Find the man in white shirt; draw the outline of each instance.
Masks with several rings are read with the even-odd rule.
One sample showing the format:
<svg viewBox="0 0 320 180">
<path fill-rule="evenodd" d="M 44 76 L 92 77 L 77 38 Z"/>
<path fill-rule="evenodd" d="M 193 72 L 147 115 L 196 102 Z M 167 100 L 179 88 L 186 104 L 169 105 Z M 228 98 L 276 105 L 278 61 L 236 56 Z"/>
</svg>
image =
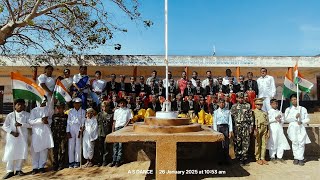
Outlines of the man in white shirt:
<svg viewBox="0 0 320 180">
<path fill-rule="evenodd" d="M 52 120 L 51 118 L 53 114 L 53 109 L 50 108 L 46 101 L 43 101 L 40 106 L 35 108 L 31 110 L 30 116 L 29 123 L 32 127 L 32 144 L 31 148 L 32 158 L 32 164 L 33 170 L 32 174 L 37 174 L 38 172 L 43 173 L 45 173 L 45 165 L 47 160 L 48 150 L 49 149 L 55 146 L 54 145 L 54 144 L 52 135 L 50 127 Z"/>
<path fill-rule="evenodd" d="M 157 76 L 157 71 L 155 70 L 154 69 L 151 75 L 151 77 L 147 78 L 146 83 L 146 84 L 150 86 L 151 80 L 154 80 L 154 84 L 157 85 L 158 85 L 159 79 Z"/>
<path fill-rule="evenodd" d="M 276 94 L 276 88 L 274 78 L 271 76 L 267 75 L 267 69 L 265 68 L 261 68 L 260 73 L 261 71 L 261 78 L 260 76 L 257 80 L 258 88 L 259 91 L 258 98 L 264 98 L 262 110 L 266 112 L 268 112 L 271 108 L 270 101 Z"/>
<path fill-rule="evenodd" d="M 73 79 L 70 74 L 70 69 L 64 69 L 63 74 L 64 72 L 64 76 L 62 80 L 61 81 L 64 86 L 65 86 L 68 91 L 70 91 L 70 87 L 71 87 L 73 83 Z"/>
<path fill-rule="evenodd" d="M 28 137 L 28 132 L 27 128 L 31 127 L 28 122 L 30 114 L 28 112 L 24 111 L 25 107 L 25 101 L 22 99 L 18 99 L 14 101 L 14 105 L 15 111 L 8 114 L 3 124 L 2 128 L 7 134 L 6 139 L 6 143 L 3 158 L 3 162 L 7 162 L 6 170 L 7 174 L 2 179 L 7 179 L 15 175 L 21 176 L 25 174 L 22 171 L 22 166 L 23 160 L 27 159 L 28 151 L 28 145 L 27 141 Z M 14 171 L 16 171 L 15 173 L 14 175 Z"/>
<path fill-rule="evenodd" d="M 92 92 L 90 92 L 90 96 L 91 96 L 93 100 L 96 104 L 97 108 L 100 105 L 101 101 L 100 101 L 102 93 L 106 90 L 106 81 L 103 79 L 101 79 L 101 71 L 96 71 L 95 74 L 95 78 L 96 79 L 92 80 L 91 85 Z"/>
<path fill-rule="evenodd" d="M 289 124 L 287 132 L 288 136 L 288 137 L 292 142 L 292 148 L 294 159 L 293 164 L 295 165 L 299 164 L 301 166 L 305 165 L 304 164 L 304 156 L 305 144 L 307 144 L 311 143 L 311 142 L 306 132 L 305 126 L 310 120 L 308 116 L 308 114 L 307 109 L 301 106 L 298 106 L 296 94 L 291 94 L 290 99 L 292 106 L 287 108 L 285 111 L 285 121 L 290 123 Z"/>
<path fill-rule="evenodd" d="M 53 66 L 49 65 L 45 67 L 45 72 L 38 77 L 38 82 L 40 87 L 41 87 L 45 90 L 48 102 L 50 102 L 52 97 L 53 92 L 55 85 L 55 81 L 52 76 L 53 70 Z"/>
<path fill-rule="evenodd" d="M 69 139 L 68 145 L 69 161 L 69 168 L 76 168 L 80 167 L 80 162 L 81 154 L 80 156 L 81 150 L 81 142 L 80 135 L 81 137 L 81 132 L 83 129 L 84 124 L 86 117 L 86 111 L 82 109 L 81 108 L 81 100 L 80 98 L 76 98 L 74 99 L 73 100 L 73 104 L 74 108 L 71 109 L 68 114 L 67 129 L 66 128 L 67 136 Z"/>
<path fill-rule="evenodd" d="M 172 72 L 170 71 L 168 71 L 168 79 L 169 83 L 168 81 L 168 87 L 172 86 L 170 85 L 170 81 L 173 80 L 174 81 L 174 87 L 178 86 L 177 85 L 177 82 L 175 81 L 174 80 L 172 77 Z M 166 79 L 163 79 L 163 85 L 166 89 Z"/>
<path fill-rule="evenodd" d="M 212 78 L 212 74 L 210 70 L 209 70 L 205 72 L 207 73 L 206 74 L 207 78 L 204 80 L 203 80 L 201 84 L 203 88 L 207 88 L 205 87 L 209 85 L 209 80 L 211 79 L 213 79 L 213 84 L 215 87 L 218 83 L 217 79 L 213 78 Z"/>
<path fill-rule="evenodd" d="M 197 86 L 196 80 L 198 79 L 198 72 L 197 71 L 193 71 L 192 74 L 191 83 L 192 81 L 192 86 L 195 87 Z"/>
<path fill-rule="evenodd" d="M 119 130 L 128 125 L 130 121 L 133 117 L 133 114 L 132 114 L 130 109 L 128 108 L 127 107 L 127 101 L 124 99 L 120 99 L 118 103 L 119 104 L 119 108 L 115 110 L 114 115 L 113 131 L 115 131 Z M 112 163 L 108 164 L 109 167 L 113 167 L 114 166 L 118 167 L 121 165 L 122 161 L 123 154 L 122 147 L 122 143 L 114 143 L 113 148 L 113 159 Z"/>
<path fill-rule="evenodd" d="M 223 84 L 224 85 L 228 85 L 230 81 L 229 80 L 230 77 L 234 77 L 232 76 L 232 72 L 231 69 L 226 69 L 226 75 L 223 79 L 222 85 Z M 236 78 L 234 78 L 234 85 L 237 85 L 238 83 Z"/>
</svg>

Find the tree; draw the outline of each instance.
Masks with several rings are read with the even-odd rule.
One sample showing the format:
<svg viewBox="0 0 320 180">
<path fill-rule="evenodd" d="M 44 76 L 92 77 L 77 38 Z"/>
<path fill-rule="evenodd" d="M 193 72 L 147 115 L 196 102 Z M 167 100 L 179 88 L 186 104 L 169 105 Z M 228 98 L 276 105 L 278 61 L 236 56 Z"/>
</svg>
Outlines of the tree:
<svg viewBox="0 0 320 180">
<path fill-rule="evenodd" d="M 139 5 L 138 0 L 48 0 L 0 0 L 0 52 L 3 54 L 15 54 L 24 53 L 32 49 L 38 53 L 51 54 L 74 54 L 96 48 L 103 45 L 113 45 L 118 50 L 122 49 L 120 44 L 112 44 L 112 39 L 115 32 L 127 32 L 127 29 L 118 25 L 112 21 L 112 17 L 110 6 L 115 6 L 128 16 L 131 20 L 143 23 L 145 27 L 150 27 L 153 23 L 149 20 L 143 20 L 138 10 Z"/>
</svg>

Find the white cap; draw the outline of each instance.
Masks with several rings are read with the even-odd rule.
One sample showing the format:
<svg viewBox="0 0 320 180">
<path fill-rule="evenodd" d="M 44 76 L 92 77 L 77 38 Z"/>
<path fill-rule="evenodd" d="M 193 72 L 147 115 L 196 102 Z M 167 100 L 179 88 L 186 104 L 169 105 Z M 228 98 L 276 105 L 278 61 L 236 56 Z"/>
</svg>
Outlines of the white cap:
<svg viewBox="0 0 320 180">
<path fill-rule="evenodd" d="M 74 97 L 73 102 L 78 103 L 83 101 L 79 98 L 75 98 Z"/>
</svg>

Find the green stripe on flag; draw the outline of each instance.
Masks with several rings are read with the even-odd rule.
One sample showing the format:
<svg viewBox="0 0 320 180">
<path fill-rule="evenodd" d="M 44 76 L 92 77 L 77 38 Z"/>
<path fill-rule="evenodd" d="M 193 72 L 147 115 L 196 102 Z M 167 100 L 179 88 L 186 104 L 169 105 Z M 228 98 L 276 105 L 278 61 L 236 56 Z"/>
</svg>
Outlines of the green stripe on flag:
<svg viewBox="0 0 320 180">
<path fill-rule="evenodd" d="M 306 87 L 299 85 L 299 90 L 300 90 L 304 92 L 310 93 L 310 89 Z"/>
<path fill-rule="evenodd" d="M 54 92 L 54 97 L 58 100 L 60 100 L 58 101 L 62 103 L 66 102 L 64 97 L 59 93 L 58 92 Z"/>
<path fill-rule="evenodd" d="M 42 99 L 43 97 L 38 96 L 35 94 L 27 90 L 15 89 L 13 89 L 13 98 L 16 99 L 22 99 L 34 101 L 42 102 Z"/>
<path fill-rule="evenodd" d="M 284 97 L 289 98 L 291 98 L 289 97 L 293 94 L 296 94 L 298 92 L 293 91 L 287 87 L 285 86 L 283 86 L 283 93 L 282 93 Z"/>
</svg>

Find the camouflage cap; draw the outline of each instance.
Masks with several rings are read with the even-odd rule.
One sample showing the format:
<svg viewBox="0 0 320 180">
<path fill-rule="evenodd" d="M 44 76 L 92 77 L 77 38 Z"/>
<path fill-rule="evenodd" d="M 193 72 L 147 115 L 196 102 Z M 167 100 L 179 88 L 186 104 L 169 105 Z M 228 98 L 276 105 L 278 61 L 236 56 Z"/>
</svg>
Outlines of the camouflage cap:
<svg viewBox="0 0 320 180">
<path fill-rule="evenodd" d="M 239 92 L 236 94 L 238 98 L 243 98 L 244 96 L 243 92 Z"/>
</svg>

